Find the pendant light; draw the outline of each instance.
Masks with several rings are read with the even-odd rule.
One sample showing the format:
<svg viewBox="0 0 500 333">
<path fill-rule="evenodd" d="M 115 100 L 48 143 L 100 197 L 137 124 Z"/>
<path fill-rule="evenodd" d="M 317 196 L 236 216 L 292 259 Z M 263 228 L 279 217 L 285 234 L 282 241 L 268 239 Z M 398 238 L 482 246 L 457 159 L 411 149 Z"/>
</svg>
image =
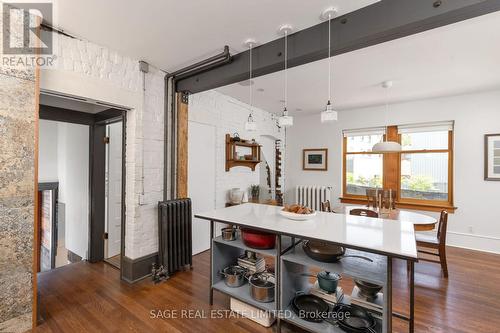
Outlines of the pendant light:
<svg viewBox="0 0 500 333">
<path fill-rule="evenodd" d="M 323 12 L 321 17 L 325 20 L 328 20 L 328 100 L 324 111 L 321 112 L 321 123 L 336 121 L 338 120 L 338 112 L 334 110 L 331 101 L 331 80 L 332 72 L 331 67 L 332 63 L 331 54 L 331 20 L 337 12 L 336 8 L 330 7 Z"/>
<path fill-rule="evenodd" d="M 253 98 L 252 69 L 253 71 L 252 62 L 252 52 L 254 45 L 255 47 L 256 41 L 253 39 L 249 39 L 245 41 L 245 45 L 249 48 L 249 96 L 250 112 L 247 120 L 245 124 L 245 130 L 250 132 L 257 131 L 257 124 L 254 119 L 253 116 Z"/>
<path fill-rule="evenodd" d="M 284 107 L 282 115 L 278 120 L 279 127 L 288 127 L 293 125 L 293 117 L 289 115 L 287 108 L 288 91 L 287 74 L 287 67 L 288 49 L 287 40 L 288 34 L 292 31 L 292 27 L 287 24 L 280 27 L 279 32 L 284 35 L 285 52 L 284 55 L 284 95 Z"/>
<path fill-rule="evenodd" d="M 372 152 L 384 154 L 385 153 L 394 153 L 401 152 L 402 148 L 400 143 L 393 141 L 388 141 L 384 138 L 382 142 L 375 144 L 372 149 Z M 393 85 L 393 81 L 383 81 L 382 86 L 386 91 L 385 115 L 386 121 L 386 130 L 388 126 L 389 102 L 389 90 Z M 386 136 L 387 138 L 387 133 Z"/>
</svg>

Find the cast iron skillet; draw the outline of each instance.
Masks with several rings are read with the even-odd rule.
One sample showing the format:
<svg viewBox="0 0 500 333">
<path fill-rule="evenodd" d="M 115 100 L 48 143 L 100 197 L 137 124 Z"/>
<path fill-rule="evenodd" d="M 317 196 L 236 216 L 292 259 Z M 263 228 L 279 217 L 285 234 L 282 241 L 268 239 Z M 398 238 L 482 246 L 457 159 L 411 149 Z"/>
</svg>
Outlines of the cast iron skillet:
<svg viewBox="0 0 500 333">
<path fill-rule="evenodd" d="M 323 300 L 315 295 L 307 294 L 302 294 L 295 297 L 292 301 L 292 308 L 297 315 L 302 319 L 311 322 L 321 322 L 328 317 L 329 311 L 329 307 L 327 303 Z"/>
<path fill-rule="evenodd" d="M 330 244 L 320 241 L 307 240 L 303 242 L 302 246 L 305 253 L 310 257 L 318 261 L 332 263 L 337 262 L 343 258 L 349 257 L 353 257 L 358 258 L 372 262 L 374 261 L 368 257 L 353 255 L 345 255 L 346 249 L 341 246 Z"/>
<path fill-rule="evenodd" d="M 337 323 L 339 327 L 348 332 L 355 333 L 375 333 L 374 327 L 377 325 L 373 317 L 366 311 L 360 307 L 354 305 L 338 304 L 333 310 L 336 314 Z"/>
</svg>

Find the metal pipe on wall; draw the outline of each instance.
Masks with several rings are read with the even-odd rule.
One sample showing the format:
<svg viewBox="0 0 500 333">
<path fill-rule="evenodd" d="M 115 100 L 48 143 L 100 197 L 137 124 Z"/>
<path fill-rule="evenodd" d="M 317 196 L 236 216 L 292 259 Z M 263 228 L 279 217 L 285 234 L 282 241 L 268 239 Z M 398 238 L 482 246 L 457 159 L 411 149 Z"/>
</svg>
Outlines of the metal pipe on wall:
<svg viewBox="0 0 500 333">
<path fill-rule="evenodd" d="M 177 188 L 176 184 L 177 174 L 177 106 L 176 97 L 177 89 L 176 85 L 178 79 L 184 79 L 219 66 L 229 63 L 232 59 L 228 46 L 224 46 L 224 51 L 221 53 L 171 73 L 168 73 L 165 77 L 165 107 L 164 130 L 165 134 L 164 167 L 164 192 L 163 201 L 174 199 L 177 197 Z"/>
</svg>

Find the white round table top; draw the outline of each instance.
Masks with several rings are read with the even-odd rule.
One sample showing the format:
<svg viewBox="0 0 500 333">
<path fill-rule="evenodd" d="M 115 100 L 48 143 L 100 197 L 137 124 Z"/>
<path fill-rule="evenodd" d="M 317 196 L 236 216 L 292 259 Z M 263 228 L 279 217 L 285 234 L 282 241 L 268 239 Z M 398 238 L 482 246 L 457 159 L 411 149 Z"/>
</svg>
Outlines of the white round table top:
<svg viewBox="0 0 500 333">
<path fill-rule="evenodd" d="M 435 225 L 438 222 L 437 219 L 431 216 L 416 212 L 407 210 L 400 209 L 396 209 L 386 213 L 379 214 L 379 217 L 385 219 L 397 220 L 402 221 L 406 221 L 412 223 L 416 226 L 426 226 L 430 227 Z M 367 206 L 359 205 L 342 205 L 332 209 L 335 213 L 349 214 L 350 210 L 355 209 L 369 209 L 374 210 L 372 207 L 368 208 Z"/>
</svg>

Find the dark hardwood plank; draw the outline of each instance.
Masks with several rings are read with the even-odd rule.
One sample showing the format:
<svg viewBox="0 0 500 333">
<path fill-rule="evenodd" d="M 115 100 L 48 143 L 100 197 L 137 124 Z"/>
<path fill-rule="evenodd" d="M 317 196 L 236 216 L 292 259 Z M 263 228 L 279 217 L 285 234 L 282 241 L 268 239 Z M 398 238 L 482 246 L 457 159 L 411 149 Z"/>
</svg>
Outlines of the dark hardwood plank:
<svg viewBox="0 0 500 333">
<path fill-rule="evenodd" d="M 182 310 L 198 310 L 208 316 L 211 310 L 224 310 L 229 308 L 229 298 L 215 291 L 214 306 L 208 306 L 209 256 L 206 252 L 194 257 L 193 270 L 176 274 L 168 281 L 155 286 L 148 278 L 133 285 L 120 281 L 119 271 L 104 263 L 91 264 L 87 262 L 80 262 L 39 274 L 40 305 L 45 315 L 45 322 L 37 328 L 36 332 L 200 332 L 208 333 L 229 332 L 258 333 L 272 331 L 242 317 L 221 319 L 196 318 L 192 319 L 181 318 Z M 484 253 L 448 247 L 449 279 L 443 279 L 439 264 L 416 263 L 416 332 L 452 332 L 456 333 L 475 332 L 496 332 L 500 326 L 498 311 L 500 307 L 500 255 Z M 401 313 L 408 313 L 408 301 L 406 263 L 395 259 L 394 270 L 394 310 Z M 151 310 L 156 312 L 166 310 L 177 310 L 179 318 L 168 319 L 157 318 L 151 319 Z M 393 332 L 408 332 L 407 323 L 395 318 Z M 353 287 L 353 282 L 347 278 L 341 281 L 344 289 L 348 291 Z M 300 332 L 297 328 L 285 324 L 283 332 Z"/>
</svg>

